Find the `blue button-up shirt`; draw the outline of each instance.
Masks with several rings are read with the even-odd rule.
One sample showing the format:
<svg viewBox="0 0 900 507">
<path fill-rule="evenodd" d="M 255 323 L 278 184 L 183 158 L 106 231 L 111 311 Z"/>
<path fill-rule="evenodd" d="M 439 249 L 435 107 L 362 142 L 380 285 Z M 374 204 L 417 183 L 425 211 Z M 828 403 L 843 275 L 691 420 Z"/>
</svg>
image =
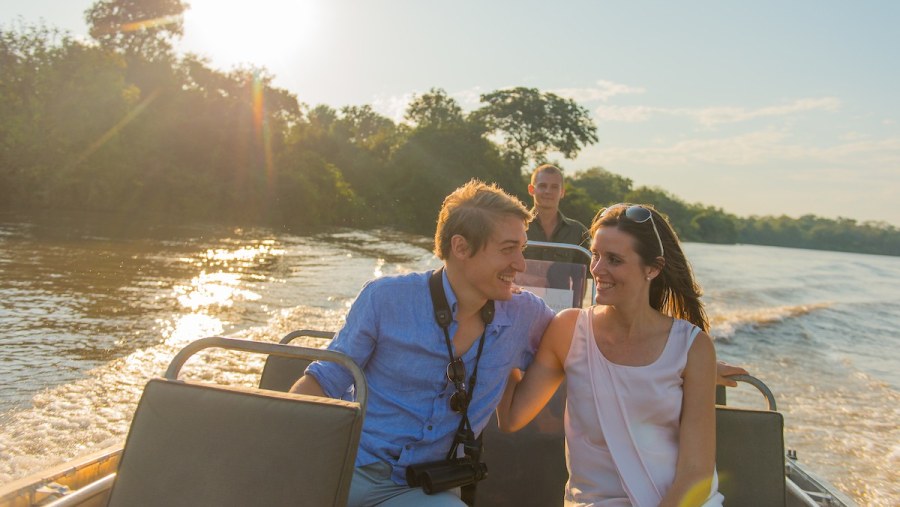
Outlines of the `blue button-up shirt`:
<svg viewBox="0 0 900 507">
<path fill-rule="evenodd" d="M 392 479 L 399 484 L 405 484 L 405 470 L 407 465 L 445 459 L 462 416 L 449 408 L 449 397 L 456 391 L 445 375 L 449 360 L 444 333 L 435 320 L 428 282 L 431 272 L 379 278 L 366 284 L 351 307 L 344 325 L 328 348 L 349 355 L 363 370 L 367 380 L 369 396 L 356 464 L 358 468 L 381 460 L 393 466 Z M 469 418 L 476 435 L 484 428 L 500 400 L 511 367 L 524 369 L 530 364 L 544 330 L 553 316 L 553 311 L 537 296 L 524 291 L 508 301 L 496 301 L 494 319 L 485 329 L 485 345 L 478 366 L 477 382 L 469 408 Z M 316 379 L 329 397 L 340 398 L 352 386 L 352 377 L 344 368 L 333 363 L 315 362 L 305 371 Z M 456 319 L 457 299 L 444 272 L 443 286 L 454 317 L 449 330 L 451 338 L 459 325 Z M 476 341 L 463 356 L 468 378 L 474 366 L 478 347 Z"/>
</svg>

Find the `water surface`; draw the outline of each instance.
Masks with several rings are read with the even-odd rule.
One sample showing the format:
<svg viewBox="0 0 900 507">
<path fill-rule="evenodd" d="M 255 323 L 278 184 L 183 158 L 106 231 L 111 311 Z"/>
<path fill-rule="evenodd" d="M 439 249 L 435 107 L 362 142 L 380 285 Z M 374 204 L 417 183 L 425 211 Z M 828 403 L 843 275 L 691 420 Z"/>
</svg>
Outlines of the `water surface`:
<svg viewBox="0 0 900 507">
<path fill-rule="evenodd" d="M 311 234 L 297 234 L 261 228 L 213 225 L 141 224 L 96 217 L 38 219 L 0 216 L 0 469 L 1 484 L 78 455 L 121 442 L 146 379 L 162 374 L 176 350 L 198 337 L 221 334 L 271 342 L 297 328 L 336 330 L 364 280 L 378 276 L 436 267 L 429 239 L 385 230 L 334 230 Z M 898 505 L 900 490 L 895 471 L 900 463 L 900 337 L 900 258 L 767 247 L 688 244 L 684 247 L 704 288 L 720 358 L 744 365 L 773 389 L 786 420 L 786 445 L 797 450 L 800 460 L 864 505 Z M 192 378 L 249 385 L 258 381 L 260 358 L 238 353 L 209 352 L 192 359 L 184 369 Z M 762 407 L 761 398 L 749 388 L 732 389 L 730 401 Z"/>
</svg>

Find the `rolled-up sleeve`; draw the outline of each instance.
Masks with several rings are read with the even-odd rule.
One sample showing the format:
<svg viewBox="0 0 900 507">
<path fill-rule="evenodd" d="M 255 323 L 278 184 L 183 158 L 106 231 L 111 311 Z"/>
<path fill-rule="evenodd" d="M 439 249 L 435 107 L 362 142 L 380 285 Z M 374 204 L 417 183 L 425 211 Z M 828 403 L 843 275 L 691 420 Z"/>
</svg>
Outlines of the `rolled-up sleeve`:
<svg viewBox="0 0 900 507">
<path fill-rule="evenodd" d="M 375 288 L 371 283 L 367 283 L 363 288 L 352 305 L 348 313 L 345 324 L 329 345 L 327 349 L 343 353 L 350 357 L 361 369 L 365 368 L 375 348 L 377 337 L 378 318 L 374 309 Z M 340 399 L 353 383 L 352 375 L 343 367 L 335 363 L 322 361 L 315 361 L 307 368 L 305 373 L 315 378 L 327 396 Z"/>
<path fill-rule="evenodd" d="M 527 346 L 523 349 L 517 365 L 515 367 L 523 370 L 527 368 L 533 360 L 543 335 L 545 331 L 555 314 L 554 312 L 544 301 L 537 297 L 529 294 L 533 300 L 524 318 L 531 319 L 530 324 L 527 329 Z"/>
</svg>

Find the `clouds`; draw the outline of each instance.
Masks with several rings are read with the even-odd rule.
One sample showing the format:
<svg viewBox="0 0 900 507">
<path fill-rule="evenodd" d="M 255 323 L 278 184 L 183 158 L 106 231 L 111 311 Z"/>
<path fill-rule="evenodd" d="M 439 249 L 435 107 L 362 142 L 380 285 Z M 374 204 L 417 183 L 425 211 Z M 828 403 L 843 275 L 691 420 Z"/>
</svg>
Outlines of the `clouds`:
<svg viewBox="0 0 900 507">
<path fill-rule="evenodd" d="M 755 108 L 751 108 L 739 106 L 715 106 L 696 108 L 647 106 L 642 105 L 630 106 L 601 105 L 594 109 L 594 113 L 599 121 L 617 121 L 633 123 L 648 121 L 655 116 L 670 116 L 688 119 L 706 127 L 711 127 L 719 124 L 736 123 L 765 118 L 781 118 L 801 113 L 821 111 L 822 112 L 837 112 L 841 106 L 841 100 L 833 97 L 799 99 L 789 103 Z"/>
<path fill-rule="evenodd" d="M 637 185 L 658 186 L 691 202 L 710 203 L 739 214 L 758 213 L 769 206 L 791 215 L 810 213 L 832 217 L 839 209 L 852 210 L 856 218 L 877 218 L 900 224 L 900 210 L 892 203 L 900 193 L 900 135 L 889 109 L 873 111 L 857 97 L 846 99 L 835 93 L 773 100 L 772 94 L 752 95 L 734 91 L 729 105 L 727 92 L 703 103 L 703 95 L 686 96 L 693 106 L 672 103 L 680 97 L 667 89 L 661 92 L 649 86 L 600 80 L 592 87 L 553 90 L 590 108 L 598 125 L 600 142 L 582 151 L 573 164 L 575 171 L 597 165 L 632 178 Z"/>
<path fill-rule="evenodd" d="M 856 163 L 867 161 L 868 169 L 876 171 L 878 167 L 893 166 L 892 170 L 900 169 L 900 138 L 896 137 L 883 139 L 853 138 L 817 146 L 806 144 L 792 135 L 787 129 L 766 128 L 730 136 L 685 139 L 649 146 L 610 146 L 602 148 L 602 158 L 609 163 L 625 162 L 640 163 L 657 166 L 682 165 L 697 163 L 735 166 L 766 163 L 770 161 L 791 161 L 796 162 L 811 161 L 835 165 Z"/>
<path fill-rule="evenodd" d="M 576 160 L 564 163 L 575 171 L 598 165 L 634 179 L 636 185 L 660 186 L 686 200 L 717 205 L 738 214 L 765 213 L 768 205 L 793 216 L 809 213 L 832 217 L 837 209 L 852 209 L 859 219 L 878 217 L 899 224 L 897 212 L 885 213 L 885 204 L 900 195 L 900 134 L 889 110 L 871 111 L 854 96 L 846 98 L 834 93 L 781 98 L 769 94 L 749 95 L 736 89 L 705 101 L 702 95 L 681 96 L 643 84 L 597 79 L 590 86 L 565 88 L 541 87 L 590 109 L 599 128 L 600 143 L 583 149 Z M 413 95 L 427 93 L 427 89 L 386 97 L 376 97 L 372 105 L 383 114 L 399 121 Z M 466 112 L 480 108 L 480 94 L 516 85 L 488 86 L 482 84 L 447 91 Z M 693 105 L 678 104 L 681 99 Z"/>
<path fill-rule="evenodd" d="M 572 99 L 581 103 L 587 103 L 599 101 L 605 102 L 614 97 L 619 95 L 640 94 L 645 93 L 645 89 L 641 87 L 637 87 L 605 80 L 598 80 L 595 87 L 579 88 L 565 88 L 550 90 L 554 93 L 563 97 Z"/>
</svg>

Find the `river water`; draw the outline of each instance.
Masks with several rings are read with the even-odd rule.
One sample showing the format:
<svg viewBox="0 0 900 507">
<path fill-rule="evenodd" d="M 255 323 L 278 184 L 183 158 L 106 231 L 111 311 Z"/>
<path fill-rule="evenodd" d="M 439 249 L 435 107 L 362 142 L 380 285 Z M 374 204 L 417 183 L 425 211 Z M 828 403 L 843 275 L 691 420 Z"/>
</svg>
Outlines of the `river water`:
<svg viewBox="0 0 900 507">
<path fill-rule="evenodd" d="M 431 268 L 439 264 L 430 252 L 431 239 L 384 230 L 338 230 L 301 234 L 252 227 L 143 223 L 98 216 L 35 218 L 0 214 L 0 485 L 76 456 L 115 444 L 123 440 L 145 381 L 164 372 L 169 360 L 183 345 L 199 337 L 220 334 L 272 342 L 298 328 L 335 330 L 363 282 L 371 277 Z M 684 245 L 703 287 L 720 358 L 744 366 L 773 389 L 786 423 L 785 441 L 810 468 L 864 505 L 900 505 L 900 352 L 900 258 L 755 246 Z M 261 358 L 239 353 L 203 352 L 184 368 L 191 378 L 251 386 L 258 380 Z M 729 403 L 762 407 L 762 399 L 748 386 L 729 391 Z"/>
</svg>

